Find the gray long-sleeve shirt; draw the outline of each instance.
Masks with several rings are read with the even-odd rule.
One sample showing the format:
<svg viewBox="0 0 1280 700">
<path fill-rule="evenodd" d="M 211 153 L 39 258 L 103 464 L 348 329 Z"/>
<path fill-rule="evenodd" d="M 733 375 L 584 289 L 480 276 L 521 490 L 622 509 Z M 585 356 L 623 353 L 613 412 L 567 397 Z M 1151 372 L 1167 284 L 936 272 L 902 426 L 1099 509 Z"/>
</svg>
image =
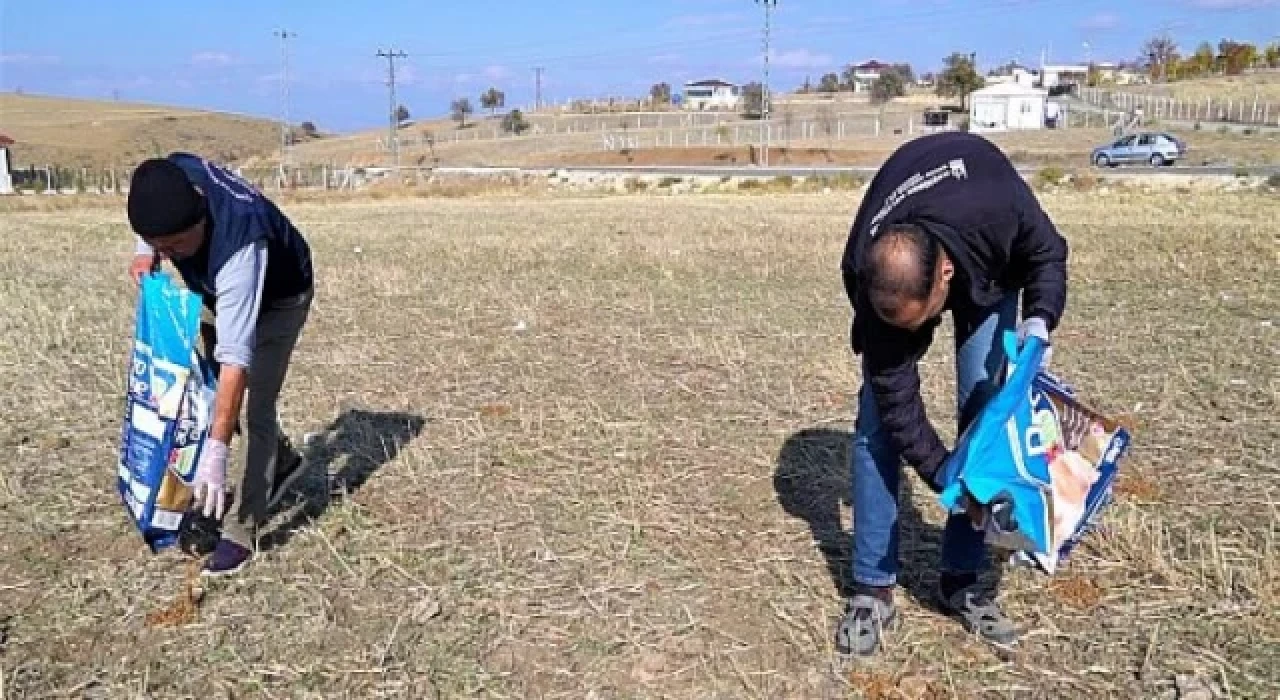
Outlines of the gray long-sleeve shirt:
<svg viewBox="0 0 1280 700">
<path fill-rule="evenodd" d="M 266 241 L 260 240 L 236 251 L 219 271 L 216 278 L 215 323 L 217 340 L 214 350 L 214 358 L 218 363 L 247 369 L 251 364 L 256 337 L 256 327 L 260 309 L 268 256 Z M 154 254 L 152 249 L 143 239 L 137 238 L 136 253 L 142 255 Z"/>
</svg>

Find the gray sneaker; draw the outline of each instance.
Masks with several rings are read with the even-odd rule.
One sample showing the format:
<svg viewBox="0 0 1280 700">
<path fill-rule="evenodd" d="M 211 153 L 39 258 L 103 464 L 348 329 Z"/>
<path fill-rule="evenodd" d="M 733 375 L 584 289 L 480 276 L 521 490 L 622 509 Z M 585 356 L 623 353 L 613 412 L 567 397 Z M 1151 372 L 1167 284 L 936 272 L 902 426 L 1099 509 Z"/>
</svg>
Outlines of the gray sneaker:
<svg viewBox="0 0 1280 700">
<path fill-rule="evenodd" d="M 1016 644 L 1019 634 L 1013 622 L 1005 613 L 1002 608 L 979 583 L 957 590 L 950 598 L 944 598 L 939 592 L 939 599 L 944 610 L 959 618 L 966 630 L 979 636 L 988 642 L 1001 647 L 1012 647 Z"/>
<path fill-rule="evenodd" d="M 894 627 L 897 620 L 896 606 L 871 595 L 858 594 L 846 602 L 845 612 L 836 632 L 836 648 L 841 655 L 870 656 L 881 646 L 883 631 Z"/>
</svg>

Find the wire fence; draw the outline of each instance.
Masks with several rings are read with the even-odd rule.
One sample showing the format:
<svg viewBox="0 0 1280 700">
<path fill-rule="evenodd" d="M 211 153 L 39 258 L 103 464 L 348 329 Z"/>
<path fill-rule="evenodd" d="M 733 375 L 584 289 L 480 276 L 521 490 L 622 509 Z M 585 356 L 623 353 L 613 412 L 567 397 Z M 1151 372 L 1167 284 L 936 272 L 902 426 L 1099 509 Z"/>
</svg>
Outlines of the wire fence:
<svg viewBox="0 0 1280 700">
<path fill-rule="evenodd" d="M 1083 88 L 1080 93 L 1080 99 L 1091 105 L 1131 113 L 1141 111 L 1145 118 L 1193 122 L 1217 122 L 1229 124 L 1243 124 L 1280 127 L 1280 106 L 1260 100 L 1256 95 L 1252 100 L 1208 97 L 1196 100 L 1091 88 Z"/>
</svg>

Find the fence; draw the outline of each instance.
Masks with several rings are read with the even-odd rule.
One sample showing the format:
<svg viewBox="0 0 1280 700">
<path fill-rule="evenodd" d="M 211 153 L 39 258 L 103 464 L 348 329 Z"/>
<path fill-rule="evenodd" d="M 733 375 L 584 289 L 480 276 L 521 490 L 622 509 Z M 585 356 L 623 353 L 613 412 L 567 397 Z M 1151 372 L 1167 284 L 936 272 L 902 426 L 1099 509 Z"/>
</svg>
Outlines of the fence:
<svg viewBox="0 0 1280 700">
<path fill-rule="evenodd" d="M 1083 88 L 1080 94 L 1082 100 L 1092 105 L 1131 113 L 1141 109 L 1145 118 L 1173 120 L 1191 122 L 1218 122 L 1235 124 L 1268 125 L 1280 126 L 1280 106 L 1261 101 L 1256 97 L 1252 100 L 1215 99 L 1211 97 L 1200 100 L 1187 100 L 1170 97 L 1105 90 L 1097 88 Z"/>
<path fill-rule="evenodd" d="M 421 156 L 436 157 L 435 148 L 454 144 L 503 146 L 503 155 L 522 155 L 585 150 L 610 151 L 647 148 L 702 147 L 733 147 L 758 144 L 767 135 L 772 146 L 785 148 L 794 142 L 832 146 L 838 142 L 885 135 L 910 135 L 935 131 L 940 127 L 927 127 L 918 122 L 914 114 L 891 113 L 878 117 L 874 115 L 840 118 L 833 115 L 814 118 L 799 119 L 784 117 L 767 122 L 753 121 L 738 121 L 681 128 L 621 128 L 590 130 L 586 129 L 552 133 L 531 129 L 521 134 L 498 132 L 484 139 L 464 130 L 441 136 L 425 133 L 400 133 L 398 143 L 403 161 Z M 331 161 L 347 160 L 368 149 L 355 144 L 348 154 L 327 154 Z M 369 143 L 374 152 L 385 154 L 388 150 L 386 137 L 378 137 Z"/>
<path fill-rule="evenodd" d="M 524 115 L 529 135 L 568 135 L 614 131 L 665 129 L 711 128 L 723 125 L 748 124 L 752 122 L 740 120 L 736 111 L 707 111 L 703 112 L 651 112 L 586 115 L 576 114 L 554 115 Z M 438 133 L 432 129 L 409 127 L 402 129 L 402 143 L 405 138 L 432 138 L 438 143 L 491 140 L 511 137 L 496 119 L 488 118 L 469 121 L 466 127 L 453 129 Z M 864 109 L 825 112 L 815 115 L 807 112 L 803 117 L 793 114 L 792 119 L 829 120 L 872 118 L 876 116 Z M 787 118 L 788 110 L 774 110 L 772 122 L 778 123 Z"/>
</svg>

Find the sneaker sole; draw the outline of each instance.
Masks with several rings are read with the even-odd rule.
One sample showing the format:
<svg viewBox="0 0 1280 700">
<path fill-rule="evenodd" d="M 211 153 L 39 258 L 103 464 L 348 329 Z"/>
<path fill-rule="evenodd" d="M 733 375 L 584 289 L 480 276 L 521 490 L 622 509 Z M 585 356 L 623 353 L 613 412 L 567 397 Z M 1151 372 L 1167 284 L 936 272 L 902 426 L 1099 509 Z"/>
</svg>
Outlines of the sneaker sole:
<svg viewBox="0 0 1280 700">
<path fill-rule="evenodd" d="M 201 569 L 201 578 L 221 578 L 231 576 L 240 573 L 249 563 L 251 559 L 247 559 L 234 568 L 220 571 L 214 571 L 206 569 Z"/>
</svg>

